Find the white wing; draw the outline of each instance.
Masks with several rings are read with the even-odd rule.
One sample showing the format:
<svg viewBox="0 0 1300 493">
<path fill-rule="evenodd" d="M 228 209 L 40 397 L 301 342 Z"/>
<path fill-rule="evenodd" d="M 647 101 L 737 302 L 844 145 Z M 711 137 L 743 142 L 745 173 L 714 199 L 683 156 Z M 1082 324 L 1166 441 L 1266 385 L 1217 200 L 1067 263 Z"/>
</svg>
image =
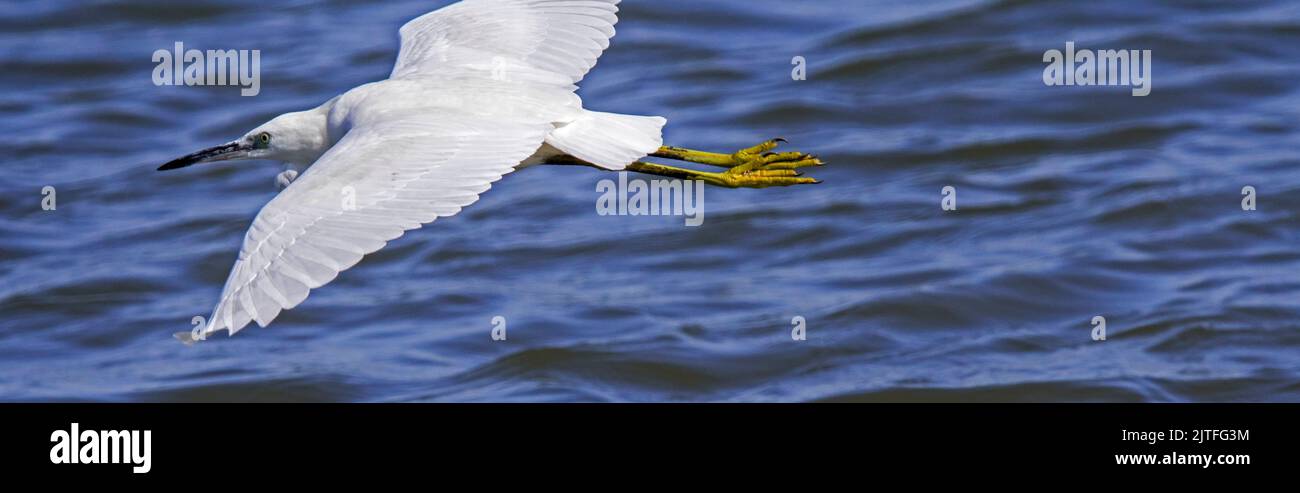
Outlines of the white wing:
<svg viewBox="0 0 1300 493">
<path fill-rule="evenodd" d="M 391 78 L 415 78 L 419 77 L 515 79 L 532 82 L 566 85 L 576 84 L 592 68 L 614 34 L 619 0 L 465 0 L 413 19 L 401 28 L 401 48 Z"/>
<path fill-rule="evenodd" d="M 381 249 L 387 242 L 440 217 L 451 216 L 473 202 L 497 180 L 538 149 L 550 125 L 491 121 L 478 116 L 446 114 L 408 117 L 352 129 L 297 180 L 264 207 L 253 222 L 204 335 L 226 328 L 233 334 L 253 320 L 264 327 L 280 313 L 301 303 L 311 290 L 332 281 L 340 272 L 356 264 L 364 255 Z"/>
</svg>

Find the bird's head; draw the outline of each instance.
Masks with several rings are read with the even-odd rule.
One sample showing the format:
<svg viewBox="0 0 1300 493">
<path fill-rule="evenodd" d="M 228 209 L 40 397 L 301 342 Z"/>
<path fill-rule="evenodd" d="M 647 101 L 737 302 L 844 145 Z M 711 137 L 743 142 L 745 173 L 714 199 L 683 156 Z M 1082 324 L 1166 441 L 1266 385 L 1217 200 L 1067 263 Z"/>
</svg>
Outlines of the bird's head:
<svg viewBox="0 0 1300 493">
<path fill-rule="evenodd" d="M 257 159 L 278 161 L 301 165 L 311 165 L 328 147 L 326 113 L 318 109 L 283 114 L 253 129 L 234 141 L 198 151 L 165 163 L 157 169 L 162 171 L 182 168 L 197 164 L 225 161 L 248 160 Z"/>
</svg>

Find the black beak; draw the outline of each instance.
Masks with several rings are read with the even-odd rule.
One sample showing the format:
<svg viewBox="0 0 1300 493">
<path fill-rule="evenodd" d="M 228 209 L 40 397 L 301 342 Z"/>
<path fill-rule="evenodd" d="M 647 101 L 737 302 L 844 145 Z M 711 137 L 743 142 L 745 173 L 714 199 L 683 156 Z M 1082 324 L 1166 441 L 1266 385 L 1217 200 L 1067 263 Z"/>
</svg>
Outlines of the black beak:
<svg viewBox="0 0 1300 493">
<path fill-rule="evenodd" d="M 238 141 L 236 141 L 206 149 L 172 160 L 159 167 L 157 171 L 163 171 L 183 168 L 196 164 L 228 160 L 244 156 L 250 148 Z"/>
</svg>

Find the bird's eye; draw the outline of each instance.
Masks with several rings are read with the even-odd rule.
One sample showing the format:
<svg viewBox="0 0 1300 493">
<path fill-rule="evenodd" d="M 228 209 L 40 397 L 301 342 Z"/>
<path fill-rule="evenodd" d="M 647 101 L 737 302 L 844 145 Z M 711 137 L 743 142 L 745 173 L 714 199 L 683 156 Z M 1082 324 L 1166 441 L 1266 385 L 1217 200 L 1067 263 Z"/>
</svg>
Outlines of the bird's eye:
<svg viewBox="0 0 1300 493">
<path fill-rule="evenodd" d="M 269 145 L 271 139 L 271 135 L 267 132 L 262 132 L 255 137 L 255 143 L 263 147 Z"/>
</svg>

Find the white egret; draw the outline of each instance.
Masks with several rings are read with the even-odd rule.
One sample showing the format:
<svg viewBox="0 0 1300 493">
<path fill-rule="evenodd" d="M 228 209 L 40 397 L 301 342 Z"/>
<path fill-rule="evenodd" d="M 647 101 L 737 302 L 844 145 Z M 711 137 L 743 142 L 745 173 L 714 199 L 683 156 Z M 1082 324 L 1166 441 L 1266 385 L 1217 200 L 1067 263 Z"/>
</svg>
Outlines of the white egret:
<svg viewBox="0 0 1300 493">
<path fill-rule="evenodd" d="M 406 231 L 459 212 L 505 174 L 533 164 L 578 164 L 605 170 L 624 170 L 688 179 L 726 187 L 762 187 L 817 183 L 797 169 L 822 164 L 816 157 L 796 152 L 771 153 L 779 138 L 733 154 L 719 154 L 662 146 L 663 118 L 586 111 L 574 90 L 614 36 L 618 0 L 464 0 L 414 19 L 400 29 L 401 48 L 389 79 L 362 85 L 309 110 L 280 115 L 231 142 L 193 153 L 162 165 L 160 171 L 211 162 L 256 159 L 280 161 L 292 167 L 276 178 L 284 189 L 259 212 L 247 234 L 219 301 L 204 327 L 176 336 L 188 344 L 224 329 L 233 334 L 254 321 L 264 328 L 282 311 L 299 305 L 310 293 Z M 648 155 L 729 168 L 720 172 L 706 172 L 639 161 Z"/>
</svg>

